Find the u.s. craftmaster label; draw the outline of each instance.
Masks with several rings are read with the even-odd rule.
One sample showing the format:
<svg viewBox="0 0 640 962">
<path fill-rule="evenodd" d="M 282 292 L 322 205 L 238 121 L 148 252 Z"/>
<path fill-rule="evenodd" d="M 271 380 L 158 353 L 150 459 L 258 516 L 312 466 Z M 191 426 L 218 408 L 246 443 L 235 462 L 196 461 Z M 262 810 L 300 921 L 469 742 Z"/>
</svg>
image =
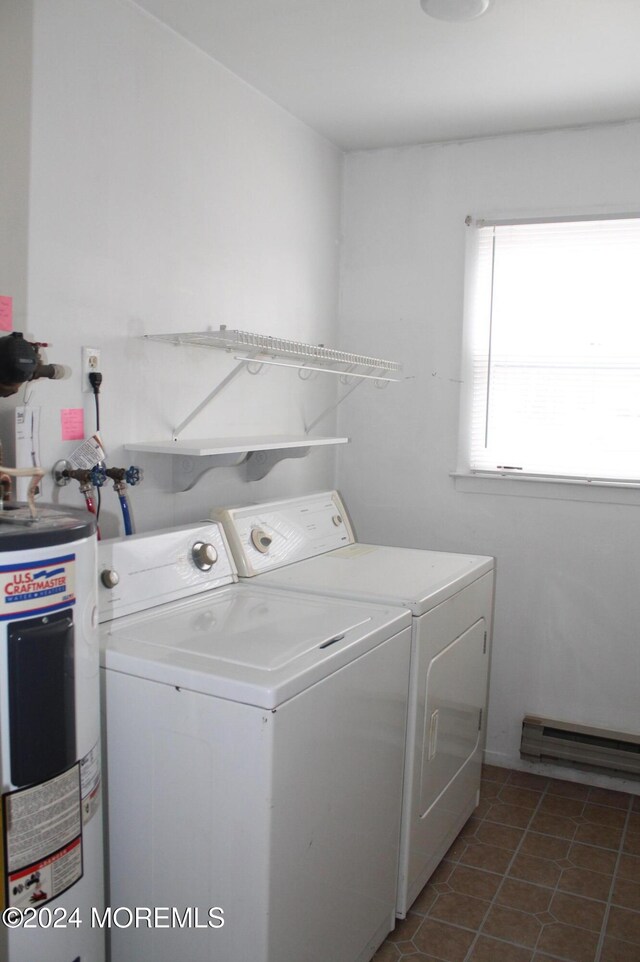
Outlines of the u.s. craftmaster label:
<svg viewBox="0 0 640 962">
<path fill-rule="evenodd" d="M 70 606 L 75 603 L 75 553 L 37 561 L 4 565 L 0 565 L 0 620 L 9 620 Z"/>
</svg>

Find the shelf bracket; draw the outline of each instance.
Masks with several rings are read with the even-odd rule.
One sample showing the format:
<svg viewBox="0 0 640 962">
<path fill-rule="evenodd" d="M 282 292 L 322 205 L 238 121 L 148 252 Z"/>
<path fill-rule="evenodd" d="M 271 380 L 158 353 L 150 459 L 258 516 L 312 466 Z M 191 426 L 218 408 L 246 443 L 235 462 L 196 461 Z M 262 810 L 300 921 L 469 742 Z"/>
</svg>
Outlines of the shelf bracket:
<svg viewBox="0 0 640 962">
<path fill-rule="evenodd" d="M 262 480 L 281 460 L 300 458 L 307 456 L 312 446 L 290 448 L 278 448 L 270 450 L 249 451 L 241 454 L 226 454 L 212 455 L 197 459 L 189 456 L 176 457 L 173 471 L 174 485 L 177 491 L 185 493 L 193 489 L 208 472 L 218 467 L 230 466 L 244 468 L 244 480 L 249 481 Z M 196 464 L 198 469 L 195 474 Z"/>
<path fill-rule="evenodd" d="M 238 363 L 226 377 L 216 385 L 216 386 L 204 399 L 178 426 L 174 428 L 172 434 L 173 440 L 177 440 L 180 434 L 209 403 L 227 386 L 234 380 L 241 371 L 247 367 L 247 361 L 253 361 L 253 358 L 249 358 Z"/>
<path fill-rule="evenodd" d="M 207 473 L 217 467 L 237 466 L 242 464 L 246 459 L 247 455 L 243 454 L 221 454 L 195 458 L 189 455 L 176 457 L 173 467 L 173 478 L 175 490 L 182 493 L 192 490 Z M 195 473 L 196 464 L 199 470 Z"/>
<path fill-rule="evenodd" d="M 310 447 L 298 447 L 296 448 L 284 448 L 249 452 L 245 464 L 245 479 L 248 481 L 255 481 L 260 480 L 266 476 L 280 460 L 306 457 L 310 450 Z"/>
<path fill-rule="evenodd" d="M 309 424 L 305 426 L 305 433 L 309 433 L 323 418 L 333 411 L 352 393 L 364 382 L 361 377 L 354 380 L 338 399 L 333 403 L 327 407 Z M 348 382 L 350 372 L 346 371 L 341 378 L 344 382 Z M 374 370 L 370 368 L 369 371 Z"/>
</svg>

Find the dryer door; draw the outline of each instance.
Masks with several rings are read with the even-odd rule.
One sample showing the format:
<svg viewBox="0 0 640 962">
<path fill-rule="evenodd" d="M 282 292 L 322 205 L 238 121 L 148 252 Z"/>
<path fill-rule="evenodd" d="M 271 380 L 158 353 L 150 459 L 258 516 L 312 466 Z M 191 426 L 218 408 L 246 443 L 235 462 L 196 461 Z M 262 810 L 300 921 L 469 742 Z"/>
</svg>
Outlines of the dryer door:
<svg viewBox="0 0 640 962">
<path fill-rule="evenodd" d="M 427 671 L 426 708 L 422 746 L 422 765 L 420 785 L 420 815 L 424 815 L 452 781 L 465 763 L 475 754 L 481 739 L 482 717 L 485 703 L 487 679 L 485 641 L 487 629 L 485 619 L 481 618 L 447 645 L 431 662 Z"/>
<path fill-rule="evenodd" d="M 485 723 L 491 631 L 493 572 L 489 572 L 442 603 L 414 620 L 410 704 L 406 759 L 405 790 L 401 844 L 397 913 L 402 918 L 477 805 L 486 728 Z"/>
</svg>

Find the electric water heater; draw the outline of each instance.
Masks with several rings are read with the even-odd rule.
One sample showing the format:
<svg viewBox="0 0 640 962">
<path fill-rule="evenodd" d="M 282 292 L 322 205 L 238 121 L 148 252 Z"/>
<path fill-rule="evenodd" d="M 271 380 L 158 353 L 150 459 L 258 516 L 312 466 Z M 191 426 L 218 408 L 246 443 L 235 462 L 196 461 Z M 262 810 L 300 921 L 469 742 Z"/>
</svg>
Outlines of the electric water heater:
<svg viewBox="0 0 640 962">
<path fill-rule="evenodd" d="M 26 504 L 6 504 L 0 514 L 0 886 L 0 958 L 9 962 L 104 962 L 105 931 L 100 925 L 104 907 L 99 709 L 99 665 L 96 598 L 96 526 L 89 512 L 40 504 L 33 519 Z"/>
</svg>

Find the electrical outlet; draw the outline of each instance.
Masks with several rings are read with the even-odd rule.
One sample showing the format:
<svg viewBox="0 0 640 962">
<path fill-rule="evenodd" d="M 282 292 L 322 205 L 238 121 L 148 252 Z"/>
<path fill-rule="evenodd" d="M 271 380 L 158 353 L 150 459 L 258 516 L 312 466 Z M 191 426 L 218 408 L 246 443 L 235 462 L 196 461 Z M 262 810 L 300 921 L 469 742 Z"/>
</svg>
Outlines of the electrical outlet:
<svg viewBox="0 0 640 962">
<path fill-rule="evenodd" d="M 89 380 L 89 374 L 100 371 L 100 349 L 92 347 L 82 347 L 82 387 L 83 393 L 92 393 L 93 390 Z"/>
</svg>

